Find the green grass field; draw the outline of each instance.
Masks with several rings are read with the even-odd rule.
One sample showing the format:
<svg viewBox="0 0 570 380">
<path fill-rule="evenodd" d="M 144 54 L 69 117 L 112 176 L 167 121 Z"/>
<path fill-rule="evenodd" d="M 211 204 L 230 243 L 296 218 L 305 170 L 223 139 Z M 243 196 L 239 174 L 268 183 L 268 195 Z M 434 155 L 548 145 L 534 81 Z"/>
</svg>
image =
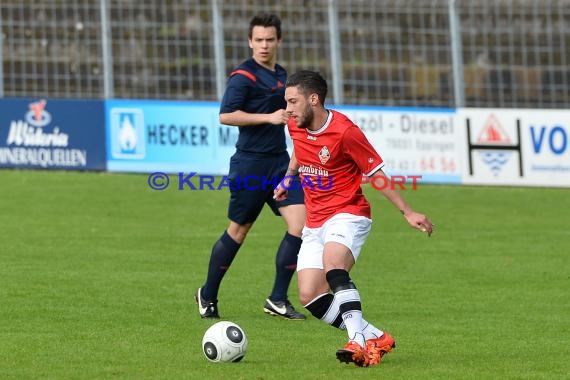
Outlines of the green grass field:
<svg viewBox="0 0 570 380">
<path fill-rule="evenodd" d="M 397 211 L 370 188 L 365 189 L 374 207 L 374 227 L 352 276 L 360 290 L 365 318 L 392 333 L 398 346 L 378 367 L 362 368 L 337 363 L 334 352 L 345 343 L 346 335 L 311 317 L 306 322 L 291 322 L 268 317 L 261 310 L 273 283 L 274 253 L 284 231 L 282 220 L 265 211 L 251 232 L 223 283 L 220 295 L 220 312 L 223 318 L 241 324 L 249 338 L 249 350 L 242 363 L 210 364 L 201 353 L 201 335 L 212 322 L 199 319 L 192 295 L 204 280 L 211 246 L 226 226 L 227 191 L 150 190 L 146 175 L 0 170 L 0 379 L 515 379 L 570 379 L 570 234 L 569 230 L 570 192 L 564 189 L 463 187 L 420 185 L 419 190 L 404 193 L 415 209 L 427 213 L 438 226 L 432 239 L 410 229 Z M 298 308 L 295 278 L 289 295 Z"/>
</svg>

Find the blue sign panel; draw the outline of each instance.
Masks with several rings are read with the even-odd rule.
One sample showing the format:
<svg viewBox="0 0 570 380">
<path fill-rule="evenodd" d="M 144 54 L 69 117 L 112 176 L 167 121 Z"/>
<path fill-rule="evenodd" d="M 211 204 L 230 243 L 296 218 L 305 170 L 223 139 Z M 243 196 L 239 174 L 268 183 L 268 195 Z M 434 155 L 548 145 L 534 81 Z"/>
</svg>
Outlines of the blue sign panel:
<svg viewBox="0 0 570 380">
<path fill-rule="evenodd" d="M 106 170 L 105 147 L 104 108 L 103 101 L 88 101 L 33 99 L 0 99 L 0 167 L 78 170 Z"/>
<path fill-rule="evenodd" d="M 219 103 L 214 102 L 152 101 L 144 100 L 110 100 L 106 102 L 107 134 L 107 167 L 109 171 L 134 172 L 194 172 L 203 174 L 220 175 L 228 174 L 229 160 L 235 149 L 238 133 L 237 127 L 226 126 L 219 123 Z"/>
</svg>

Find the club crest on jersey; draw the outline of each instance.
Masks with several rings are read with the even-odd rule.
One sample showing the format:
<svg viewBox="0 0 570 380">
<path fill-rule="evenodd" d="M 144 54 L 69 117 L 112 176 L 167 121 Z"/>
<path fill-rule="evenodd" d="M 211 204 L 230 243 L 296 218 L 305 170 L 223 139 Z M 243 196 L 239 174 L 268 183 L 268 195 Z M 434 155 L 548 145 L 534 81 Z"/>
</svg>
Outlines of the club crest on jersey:
<svg viewBox="0 0 570 380">
<path fill-rule="evenodd" d="M 325 145 L 319 152 L 319 158 L 321 162 L 323 165 L 328 161 L 330 157 L 330 153 L 327 147 Z"/>
</svg>

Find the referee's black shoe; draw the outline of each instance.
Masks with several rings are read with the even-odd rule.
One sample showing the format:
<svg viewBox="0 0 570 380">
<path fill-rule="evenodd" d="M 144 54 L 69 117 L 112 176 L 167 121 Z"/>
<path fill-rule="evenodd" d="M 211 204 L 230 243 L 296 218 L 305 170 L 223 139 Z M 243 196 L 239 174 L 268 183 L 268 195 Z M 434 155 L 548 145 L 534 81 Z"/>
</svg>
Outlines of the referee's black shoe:
<svg viewBox="0 0 570 380">
<path fill-rule="evenodd" d="M 201 318 L 205 318 L 220 319 L 217 304 L 218 300 L 209 301 L 202 298 L 201 293 L 201 288 L 199 288 L 195 295 L 195 300 L 198 305 L 198 310 Z"/>
<path fill-rule="evenodd" d="M 271 301 L 270 299 L 266 299 L 266 302 L 263 309 L 265 313 L 275 316 L 279 316 L 286 319 L 291 320 L 305 320 L 306 316 L 298 312 L 288 300 L 278 301 Z"/>
</svg>

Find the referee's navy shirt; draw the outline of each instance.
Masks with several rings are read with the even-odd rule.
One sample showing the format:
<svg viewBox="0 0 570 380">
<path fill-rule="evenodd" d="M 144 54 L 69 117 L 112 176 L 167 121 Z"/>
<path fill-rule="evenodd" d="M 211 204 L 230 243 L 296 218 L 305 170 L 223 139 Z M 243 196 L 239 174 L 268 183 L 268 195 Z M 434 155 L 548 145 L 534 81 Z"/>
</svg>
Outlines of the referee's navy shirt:
<svg viewBox="0 0 570 380">
<path fill-rule="evenodd" d="M 268 114 L 287 107 L 284 97 L 287 73 L 283 67 L 277 64 L 274 72 L 258 64 L 254 59 L 250 58 L 242 63 L 230 74 L 227 87 L 221 103 L 220 113 L 229 113 L 239 110 L 249 113 L 257 113 Z M 268 154 L 278 154 L 286 151 L 286 145 L 284 129 L 284 125 L 261 124 L 253 126 L 239 127 L 239 135 L 236 145 L 237 151 Z"/>
</svg>

